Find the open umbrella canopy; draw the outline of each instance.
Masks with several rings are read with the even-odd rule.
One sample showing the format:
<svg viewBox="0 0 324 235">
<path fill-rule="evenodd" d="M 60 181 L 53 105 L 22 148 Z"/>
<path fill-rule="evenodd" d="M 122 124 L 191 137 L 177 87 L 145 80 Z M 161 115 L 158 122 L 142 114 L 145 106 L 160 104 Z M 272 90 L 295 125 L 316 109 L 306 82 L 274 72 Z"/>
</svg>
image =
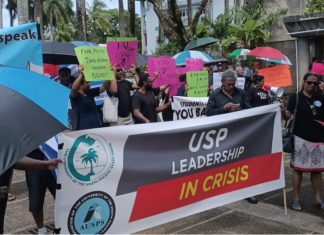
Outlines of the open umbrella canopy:
<svg viewBox="0 0 324 235">
<path fill-rule="evenodd" d="M 67 88 L 39 74 L 23 69 L 11 67 L 2 67 L 0 69 L 0 97 L 1 101 L 0 106 L 1 120 L 0 127 L 1 131 L 0 166 L 0 175 L 24 156 L 52 137 L 66 129 L 68 125 L 68 108 L 70 89 Z"/>
<path fill-rule="evenodd" d="M 213 44 L 217 42 L 219 42 L 219 40 L 211 37 L 205 37 L 207 38 L 202 38 L 192 41 L 186 45 L 186 48 L 185 46 L 184 51 L 196 49 L 200 47 L 209 45 Z"/>
<path fill-rule="evenodd" d="M 214 60 L 216 62 L 228 62 L 228 60 L 222 56 L 220 55 L 214 54 L 216 53 L 211 53 L 210 55 Z"/>
<path fill-rule="evenodd" d="M 246 55 L 250 56 L 259 57 L 272 59 L 281 60 L 286 60 L 285 56 L 278 50 L 274 48 L 268 47 L 259 47 L 254 49 Z"/>
<path fill-rule="evenodd" d="M 216 61 L 211 57 L 205 53 L 204 52 L 196 51 L 184 51 L 180 53 L 179 53 L 172 57 L 173 58 L 176 60 L 176 65 L 179 66 L 185 65 L 185 60 L 186 58 L 199 59 L 203 59 L 204 64 L 208 63 L 212 63 Z"/>
<path fill-rule="evenodd" d="M 228 56 L 229 59 L 244 60 L 257 60 L 257 58 L 252 56 L 247 56 L 248 53 L 250 53 L 250 50 L 246 49 L 237 49 Z"/>
<path fill-rule="evenodd" d="M 292 64 L 290 60 L 287 56 L 284 55 L 284 58 L 285 56 L 286 60 L 279 60 L 271 59 L 267 58 L 257 57 L 257 59 L 264 60 L 269 62 L 273 62 L 277 64 L 285 64 L 292 65 Z"/>
</svg>

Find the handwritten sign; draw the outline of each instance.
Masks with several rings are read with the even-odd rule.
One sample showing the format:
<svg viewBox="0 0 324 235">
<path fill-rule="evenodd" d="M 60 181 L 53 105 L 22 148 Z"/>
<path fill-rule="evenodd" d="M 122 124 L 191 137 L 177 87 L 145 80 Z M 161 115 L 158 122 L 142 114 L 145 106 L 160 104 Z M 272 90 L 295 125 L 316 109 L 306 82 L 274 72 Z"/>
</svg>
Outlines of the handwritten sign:
<svg viewBox="0 0 324 235">
<path fill-rule="evenodd" d="M 178 80 L 177 79 L 177 83 L 175 84 L 171 84 L 169 88 L 169 92 L 170 96 L 176 96 L 177 94 L 178 89 L 184 84 Z"/>
<path fill-rule="evenodd" d="M 135 37 L 126 37 L 122 38 L 114 37 L 107 37 L 107 41 L 135 41 L 138 39 Z"/>
<path fill-rule="evenodd" d="M 324 75 L 324 64 L 322 63 L 313 63 L 311 72 L 313 72 L 319 75 Z"/>
<path fill-rule="evenodd" d="M 214 90 L 222 86 L 222 84 L 221 80 L 223 72 L 215 72 L 217 73 L 213 73 L 213 88 Z"/>
<path fill-rule="evenodd" d="M 178 80 L 176 74 L 176 66 L 175 59 L 165 58 L 154 59 L 156 70 L 159 74 L 157 78 L 154 83 L 159 86 L 166 84 L 176 84 Z"/>
<path fill-rule="evenodd" d="M 154 61 L 155 59 L 166 58 L 170 58 L 167 56 L 163 56 L 161 57 L 155 57 L 153 58 L 151 57 L 147 59 L 148 71 L 150 77 L 153 78 L 154 78 L 154 73 L 156 70 L 155 64 Z M 154 85 L 156 84 L 155 82 Z"/>
<path fill-rule="evenodd" d="M 88 81 L 94 81 L 113 80 L 114 76 L 110 66 L 110 62 L 105 48 L 89 46 L 84 46 L 80 47 L 76 47 L 75 50 L 79 63 L 83 65 L 84 67 L 84 71 L 85 79 Z"/>
<path fill-rule="evenodd" d="M 127 68 L 129 67 L 131 63 L 135 63 L 136 62 L 136 58 L 138 42 L 137 40 L 133 41 L 107 41 L 107 50 L 110 61 L 115 65 L 116 63 L 116 68 L 118 69 Z"/>
<path fill-rule="evenodd" d="M 186 74 L 188 87 L 189 89 L 187 93 L 187 96 L 190 97 L 207 97 L 208 87 L 208 72 L 206 71 L 199 71 L 195 72 L 187 72 Z"/>
<path fill-rule="evenodd" d="M 201 59 L 196 59 L 186 58 L 186 67 L 188 72 L 191 71 L 202 71 L 203 69 L 203 60 Z"/>
<path fill-rule="evenodd" d="M 277 66 L 276 66 L 264 69 L 258 70 L 258 75 L 261 75 L 265 77 L 265 84 L 275 87 L 279 87 L 282 86 L 284 87 L 292 85 L 291 73 L 287 65 L 279 65 Z"/>
<path fill-rule="evenodd" d="M 176 69 L 176 70 L 178 74 L 178 75 L 185 74 L 187 73 L 185 72 L 189 72 L 188 71 L 186 67 L 179 67 L 177 68 Z"/>
</svg>

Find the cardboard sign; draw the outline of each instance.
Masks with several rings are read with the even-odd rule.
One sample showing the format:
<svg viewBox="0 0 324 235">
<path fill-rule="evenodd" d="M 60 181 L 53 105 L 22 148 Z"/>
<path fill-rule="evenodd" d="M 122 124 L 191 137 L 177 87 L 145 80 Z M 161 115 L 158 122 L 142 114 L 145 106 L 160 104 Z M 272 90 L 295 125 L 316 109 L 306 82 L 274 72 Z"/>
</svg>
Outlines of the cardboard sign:
<svg viewBox="0 0 324 235">
<path fill-rule="evenodd" d="M 246 81 L 245 77 L 237 77 L 236 86 L 241 89 L 244 90 L 245 85 L 245 81 Z"/>
<path fill-rule="evenodd" d="M 154 76 L 154 72 L 156 71 L 156 69 L 154 61 L 155 59 L 164 58 L 168 58 L 168 56 L 163 56 L 161 57 L 155 57 L 153 58 L 151 57 L 147 59 L 148 71 L 149 75 L 153 80 Z M 155 82 L 154 85 L 156 84 Z"/>
<path fill-rule="evenodd" d="M 176 84 L 171 84 L 169 88 L 169 96 L 176 96 L 177 94 L 178 89 L 182 86 L 183 83 L 178 80 Z"/>
<path fill-rule="evenodd" d="M 222 84 L 221 80 L 223 72 L 215 72 L 217 73 L 213 73 L 213 88 L 214 90 L 222 86 Z"/>
<path fill-rule="evenodd" d="M 131 63 L 135 63 L 136 62 L 136 58 L 138 42 L 137 40 L 133 41 L 107 41 L 107 50 L 109 58 L 113 65 L 116 65 L 116 68 L 119 69 L 125 68 L 129 68 Z"/>
<path fill-rule="evenodd" d="M 201 59 L 196 59 L 186 58 L 186 67 L 188 72 L 191 71 L 202 71 L 203 69 L 203 60 Z"/>
<path fill-rule="evenodd" d="M 284 87 L 292 85 L 291 73 L 287 65 L 279 65 L 277 66 L 276 66 L 264 69 L 258 70 L 258 75 L 261 75 L 265 77 L 265 84 L 275 87 L 279 87 L 282 86 Z"/>
<path fill-rule="evenodd" d="M 107 41 L 135 41 L 138 39 L 135 37 L 126 37 L 122 38 L 114 37 L 107 37 Z"/>
<path fill-rule="evenodd" d="M 313 63 L 311 72 L 313 72 L 319 75 L 324 75 L 324 64 L 322 63 Z"/>
<path fill-rule="evenodd" d="M 186 67 L 179 67 L 177 68 L 176 69 L 176 70 L 178 74 L 178 75 L 185 74 L 187 73 L 185 72 L 189 72 L 188 71 Z"/>
<path fill-rule="evenodd" d="M 77 47 L 75 48 L 75 52 L 79 61 L 80 64 L 84 66 L 84 75 L 86 80 L 89 81 L 95 81 L 112 80 L 114 79 L 114 75 L 112 70 L 111 69 L 110 62 L 105 48 L 99 47 L 87 46 L 83 46 L 81 47 Z"/>
<path fill-rule="evenodd" d="M 166 84 L 176 84 L 178 80 L 176 74 L 176 66 L 175 59 L 165 58 L 159 58 L 154 60 L 156 70 L 159 74 L 157 78 L 154 83 L 155 85 L 160 86 Z"/>
<path fill-rule="evenodd" d="M 196 72 L 187 72 L 186 75 L 187 79 L 187 83 L 189 88 L 187 96 L 190 97 L 207 97 L 208 87 L 208 71 L 198 71 Z"/>
</svg>

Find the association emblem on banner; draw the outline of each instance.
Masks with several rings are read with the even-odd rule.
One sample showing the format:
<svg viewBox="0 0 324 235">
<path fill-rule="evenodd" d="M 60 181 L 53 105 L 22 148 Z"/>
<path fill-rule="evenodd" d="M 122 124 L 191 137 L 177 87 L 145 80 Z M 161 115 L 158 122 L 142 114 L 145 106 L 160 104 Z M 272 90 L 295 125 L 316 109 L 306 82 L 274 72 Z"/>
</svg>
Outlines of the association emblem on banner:
<svg viewBox="0 0 324 235">
<path fill-rule="evenodd" d="M 115 204 L 111 196 L 104 192 L 100 191 L 95 191 L 84 195 L 80 198 L 76 202 L 71 209 L 68 218 L 68 229 L 71 234 L 103 234 L 108 231 L 112 224 L 113 223 L 116 211 Z"/>
<path fill-rule="evenodd" d="M 70 149 L 65 149 L 64 160 L 64 168 L 66 173 L 71 180 L 81 186 L 88 186 L 93 185 L 97 183 L 107 177 L 112 170 L 114 166 L 114 154 L 111 143 L 108 145 L 105 139 L 101 136 L 94 134 L 86 134 L 78 137 L 74 142 Z"/>
</svg>

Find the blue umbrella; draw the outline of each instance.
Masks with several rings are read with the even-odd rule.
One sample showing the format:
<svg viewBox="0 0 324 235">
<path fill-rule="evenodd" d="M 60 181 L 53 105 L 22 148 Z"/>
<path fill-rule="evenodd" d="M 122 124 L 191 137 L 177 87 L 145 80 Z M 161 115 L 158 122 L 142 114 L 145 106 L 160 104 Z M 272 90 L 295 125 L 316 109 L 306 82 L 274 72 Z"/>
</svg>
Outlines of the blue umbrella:
<svg viewBox="0 0 324 235">
<path fill-rule="evenodd" d="M 18 68 L 8 67 L 0 67 L 0 106 L 1 120 L 0 127 L 1 131 L 0 166 L 0 175 L 23 157 L 52 137 L 68 128 L 68 103 L 70 90 L 54 81 L 31 71 Z"/>
<path fill-rule="evenodd" d="M 215 62 L 215 60 L 207 54 L 203 52 L 197 51 L 184 51 L 180 53 L 179 53 L 171 58 L 174 58 L 176 61 L 176 65 L 179 66 L 185 65 L 185 60 L 186 58 L 199 59 L 203 59 L 204 64 L 211 63 Z"/>
</svg>

